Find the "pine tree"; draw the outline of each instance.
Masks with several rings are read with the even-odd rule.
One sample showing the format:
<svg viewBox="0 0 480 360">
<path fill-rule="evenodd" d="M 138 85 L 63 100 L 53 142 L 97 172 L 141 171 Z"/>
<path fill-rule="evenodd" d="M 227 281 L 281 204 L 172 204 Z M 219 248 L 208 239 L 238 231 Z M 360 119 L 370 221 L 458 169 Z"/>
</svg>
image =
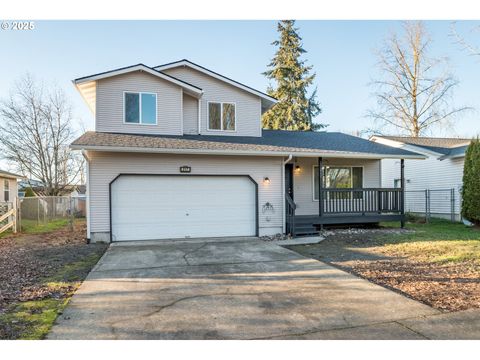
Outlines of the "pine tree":
<svg viewBox="0 0 480 360">
<path fill-rule="evenodd" d="M 468 147 L 465 155 L 463 179 L 462 198 L 462 216 L 472 222 L 480 225 L 480 141 L 478 138 L 472 142 Z"/>
<path fill-rule="evenodd" d="M 34 197 L 36 196 L 32 188 L 30 186 L 28 187 L 27 187 L 25 191 L 25 195 L 23 196 L 28 197 Z"/>
<path fill-rule="evenodd" d="M 320 106 L 316 98 L 316 88 L 312 93 L 310 97 L 307 96 L 308 88 L 313 82 L 315 78 L 315 73 L 310 74 L 313 67 L 305 65 L 305 61 L 299 57 L 306 52 L 302 47 L 301 38 L 298 33 L 294 20 L 281 20 L 277 26 L 277 30 L 280 34 L 280 39 L 273 42 L 272 45 L 278 47 L 274 57 L 268 66 L 270 69 L 263 73 L 267 78 L 276 82 L 276 88 L 269 87 L 267 93 L 279 101 L 270 109 L 264 113 L 262 120 L 263 128 L 270 129 L 295 130 L 316 130 L 324 127 L 327 125 L 313 123 L 313 119 L 322 112 Z"/>
</svg>

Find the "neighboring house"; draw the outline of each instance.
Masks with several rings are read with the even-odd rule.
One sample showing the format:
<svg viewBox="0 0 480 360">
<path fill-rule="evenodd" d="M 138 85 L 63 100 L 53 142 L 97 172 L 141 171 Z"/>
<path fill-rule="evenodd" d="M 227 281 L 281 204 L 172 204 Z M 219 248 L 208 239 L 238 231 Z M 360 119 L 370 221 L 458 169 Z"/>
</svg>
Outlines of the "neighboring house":
<svg viewBox="0 0 480 360">
<path fill-rule="evenodd" d="M 15 203 L 18 195 L 18 186 L 17 184 L 18 180 L 23 179 L 23 176 L 12 173 L 6 171 L 0 170 L 0 203 Z"/>
<path fill-rule="evenodd" d="M 415 213 L 425 213 L 425 196 L 420 191 L 430 190 L 430 212 L 431 216 L 450 218 L 453 209 L 454 218 L 459 220 L 461 211 L 461 193 L 465 152 L 472 139 L 452 138 L 412 137 L 384 136 L 372 136 L 370 140 L 382 144 L 411 151 L 425 155 L 427 159 L 421 162 L 405 161 L 406 195 L 406 210 Z M 382 187 L 399 187 L 400 179 L 400 174 L 398 170 L 398 160 L 387 159 L 382 161 Z"/>
<path fill-rule="evenodd" d="M 74 79 L 75 85 L 95 116 L 95 131 L 87 132 L 72 143 L 71 147 L 82 152 L 87 161 L 87 230 L 90 241 L 117 241 L 154 239 L 273 235 L 279 233 L 307 234 L 316 232 L 325 224 L 376 222 L 383 220 L 403 221 L 401 189 L 381 189 L 380 160 L 385 158 L 400 159 L 424 159 L 421 155 L 340 133 L 261 130 L 261 115 L 277 101 L 266 94 L 186 60 L 150 68 L 141 64 Z M 325 174 L 323 182 L 319 182 L 319 169 Z"/>
</svg>

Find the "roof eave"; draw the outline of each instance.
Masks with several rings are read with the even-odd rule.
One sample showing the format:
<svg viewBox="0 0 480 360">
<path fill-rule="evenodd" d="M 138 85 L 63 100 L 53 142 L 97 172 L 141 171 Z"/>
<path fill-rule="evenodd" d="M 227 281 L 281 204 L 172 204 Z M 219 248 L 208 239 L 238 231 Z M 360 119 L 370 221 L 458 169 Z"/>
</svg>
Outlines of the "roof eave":
<svg viewBox="0 0 480 360">
<path fill-rule="evenodd" d="M 173 83 L 183 88 L 189 92 L 195 95 L 200 96 L 203 94 L 203 90 L 196 86 L 188 83 L 164 73 L 160 71 L 149 67 L 143 64 L 139 64 L 130 66 L 101 73 L 83 77 L 75 79 L 72 82 L 76 85 L 92 82 L 106 78 L 120 75 L 132 72 L 139 71 L 143 71 Z"/>
<path fill-rule="evenodd" d="M 123 152 L 146 153 L 184 154 L 215 155 L 228 155 L 233 156 L 237 155 L 250 156 L 273 156 L 284 157 L 290 155 L 300 157 L 348 158 L 369 159 L 414 159 L 423 160 L 427 158 L 421 154 L 416 155 L 414 154 L 410 155 L 406 154 L 402 155 L 388 154 L 361 153 L 325 151 L 306 151 L 304 152 L 296 150 L 288 151 L 269 151 L 247 150 L 222 150 L 200 149 L 174 148 L 156 148 L 134 147 L 112 146 L 84 145 L 72 144 L 70 147 L 74 150 L 101 151 L 104 152 Z"/>
<path fill-rule="evenodd" d="M 203 67 L 188 60 L 184 59 L 166 64 L 153 67 L 153 69 L 161 71 L 182 66 L 187 66 L 192 68 L 203 73 L 207 74 L 220 80 L 242 89 L 245 91 L 252 93 L 262 98 L 270 108 L 272 106 L 279 101 L 278 100 L 262 92 L 245 85 L 238 82 L 225 76 Z"/>
<path fill-rule="evenodd" d="M 12 174 L 8 174 L 0 173 L 0 178 L 9 179 L 16 179 L 14 180 L 22 179 L 26 179 L 26 177 L 20 175 Z"/>
<path fill-rule="evenodd" d="M 397 140 L 390 139 L 383 137 L 374 135 L 369 138 L 369 141 L 375 142 L 380 144 L 398 149 L 402 147 L 406 147 L 411 148 L 408 151 L 418 152 L 423 154 L 424 153 L 430 155 L 439 157 L 445 155 L 434 151 L 428 148 L 422 146 L 399 141 Z"/>
</svg>

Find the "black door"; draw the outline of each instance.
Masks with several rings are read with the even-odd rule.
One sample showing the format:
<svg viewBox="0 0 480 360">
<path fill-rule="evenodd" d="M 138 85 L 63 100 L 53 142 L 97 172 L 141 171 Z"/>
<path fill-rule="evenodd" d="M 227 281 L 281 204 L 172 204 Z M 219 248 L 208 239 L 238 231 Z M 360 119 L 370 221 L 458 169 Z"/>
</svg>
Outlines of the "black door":
<svg viewBox="0 0 480 360">
<path fill-rule="evenodd" d="M 294 198 L 293 189 L 293 180 L 294 182 L 293 175 L 293 164 L 286 164 L 285 167 L 285 190 L 287 194 L 289 194 L 292 199 Z"/>
</svg>

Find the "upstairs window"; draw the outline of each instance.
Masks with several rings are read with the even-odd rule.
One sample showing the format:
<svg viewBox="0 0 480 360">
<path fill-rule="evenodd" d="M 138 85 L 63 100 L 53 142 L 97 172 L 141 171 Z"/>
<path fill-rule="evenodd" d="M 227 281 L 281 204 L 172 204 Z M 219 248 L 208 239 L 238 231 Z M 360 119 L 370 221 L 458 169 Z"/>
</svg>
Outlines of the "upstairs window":
<svg viewBox="0 0 480 360">
<path fill-rule="evenodd" d="M 10 183 L 8 179 L 4 179 L 4 200 L 5 202 L 9 202 L 10 200 Z"/>
<path fill-rule="evenodd" d="M 131 124 L 138 124 L 155 125 L 157 122 L 157 96 L 155 93 L 137 92 L 124 92 L 124 122 Z"/>
<path fill-rule="evenodd" d="M 235 110 L 235 103 L 208 102 L 208 130 L 223 131 L 235 131 L 236 127 Z"/>
</svg>

